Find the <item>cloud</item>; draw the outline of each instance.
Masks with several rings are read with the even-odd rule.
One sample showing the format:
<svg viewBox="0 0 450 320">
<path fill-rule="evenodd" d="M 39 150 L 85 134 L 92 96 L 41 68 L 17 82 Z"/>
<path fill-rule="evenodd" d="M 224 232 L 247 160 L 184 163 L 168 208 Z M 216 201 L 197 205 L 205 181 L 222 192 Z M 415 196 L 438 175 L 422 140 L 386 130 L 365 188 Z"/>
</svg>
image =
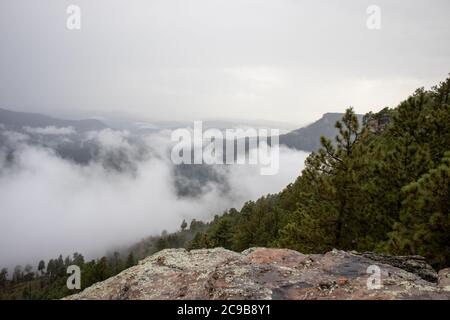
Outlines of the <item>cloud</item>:
<svg viewBox="0 0 450 320">
<path fill-rule="evenodd" d="M 258 167 L 241 165 L 213 168 L 219 173 L 225 175 L 231 188 L 226 193 L 217 182 L 208 182 L 200 195 L 193 197 L 180 197 L 176 192 L 174 169 L 167 152 L 170 148 L 170 133 L 165 131 L 148 135 L 136 141 L 127 132 L 108 130 L 88 134 L 87 140 L 96 142 L 101 150 L 97 158 L 84 165 L 60 158 L 52 149 L 30 144 L 23 140 L 16 138 L 13 165 L 0 161 L 0 236 L 0 265 L 35 263 L 40 259 L 48 259 L 61 253 L 65 255 L 78 251 L 92 258 L 103 254 L 112 247 L 129 245 L 145 236 L 159 234 L 162 230 L 175 231 L 183 219 L 189 220 L 193 218 L 207 220 L 231 207 L 239 207 L 246 201 L 271 192 L 277 192 L 297 177 L 302 167 L 306 153 L 281 148 L 280 163 L 280 174 L 272 176 L 260 176 Z M 127 162 L 132 163 L 133 171 L 127 165 L 118 170 L 104 165 L 104 160 L 120 150 L 126 150 Z M 0 160 L 5 155 L 2 148 Z"/>
<path fill-rule="evenodd" d="M 31 134 L 52 135 L 69 135 L 77 133 L 73 127 L 62 127 L 48 126 L 43 128 L 37 127 L 31 127 L 25 126 L 27 127 L 23 127 L 24 131 Z"/>
<path fill-rule="evenodd" d="M 9 130 L 2 133 L 6 139 L 6 141 L 5 145 L 9 145 L 12 146 L 17 145 L 28 140 L 29 140 L 29 135 L 14 131 L 9 131 Z"/>
</svg>

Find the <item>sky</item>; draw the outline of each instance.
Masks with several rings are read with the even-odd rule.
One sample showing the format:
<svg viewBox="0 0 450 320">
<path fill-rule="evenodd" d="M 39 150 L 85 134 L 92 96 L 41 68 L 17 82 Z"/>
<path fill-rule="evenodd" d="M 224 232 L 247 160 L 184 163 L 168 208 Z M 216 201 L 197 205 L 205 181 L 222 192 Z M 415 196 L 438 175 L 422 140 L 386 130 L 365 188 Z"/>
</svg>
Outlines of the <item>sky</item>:
<svg viewBox="0 0 450 320">
<path fill-rule="evenodd" d="M 41 112 L 61 117 L 79 117 L 110 116 L 150 120 L 260 119 L 303 124 L 318 119 L 324 112 L 339 112 L 352 105 L 359 114 L 396 105 L 420 86 L 429 87 L 445 79 L 450 69 L 450 2 L 446 0 L 369 0 L 317 1 L 287 0 L 42 0 L 1 0 L 0 8 L 0 107 L 21 111 Z M 81 8 L 81 30 L 67 30 L 67 7 L 73 4 Z M 377 5 L 380 9 L 380 30 L 367 28 L 368 5 Z"/>
</svg>

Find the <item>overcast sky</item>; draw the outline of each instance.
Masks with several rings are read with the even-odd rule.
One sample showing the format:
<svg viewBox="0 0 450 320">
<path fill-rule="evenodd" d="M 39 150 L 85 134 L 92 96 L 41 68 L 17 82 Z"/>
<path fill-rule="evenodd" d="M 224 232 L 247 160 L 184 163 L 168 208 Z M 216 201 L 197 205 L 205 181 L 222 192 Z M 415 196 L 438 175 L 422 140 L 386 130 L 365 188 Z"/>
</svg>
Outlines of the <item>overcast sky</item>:
<svg viewBox="0 0 450 320">
<path fill-rule="evenodd" d="M 317 119 L 323 112 L 340 111 L 351 105 L 360 113 L 395 105 L 418 87 L 434 85 L 445 78 L 450 70 L 450 0 L 385 0 L 303 1 L 295 0 L 57 0 L 0 0 L 0 108 L 48 113 L 59 116 L 125 115 L 143 119 L 175 120 L 238 119 L 261 119 L 303 123 Z M 66 29 L 67 8 L 71 3 L 81 7 L 81 30 Z M 369 30 L 366 25 L 368 6 L 373 4 L 381 7 L 381 30 Z"/>
</svg>

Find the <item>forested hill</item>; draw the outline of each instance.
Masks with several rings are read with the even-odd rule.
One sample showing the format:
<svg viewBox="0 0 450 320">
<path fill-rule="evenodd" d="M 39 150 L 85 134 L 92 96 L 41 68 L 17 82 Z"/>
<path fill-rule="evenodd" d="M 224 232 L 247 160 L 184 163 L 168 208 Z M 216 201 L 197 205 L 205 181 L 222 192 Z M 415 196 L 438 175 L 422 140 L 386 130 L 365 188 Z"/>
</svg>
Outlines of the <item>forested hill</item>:
<svg viewBox="0 0 450 320">
<path fill-rule="evenodd" d="M 18 112 L 13 111 L 0 108 L 0 123 L 10 129 L 23 129 L 23 127 L 45 127 L 49 126 L 62 127 L 71 127 L 80 132 L 84 132 L 92 130 L 100 130 L 108 127 L 100 121 L 95 119 L 75 120 L 64 120 L 55 118 L 41 114 L 36 113 Z"/>
<path fill-rule="evenodd" d="M 321 146 L 319 137 L 324 136 L 327 138 L 332 139 L 338 134 L 338 130 L 334 127 L 335 123 L 343 117 L 344 113 L 325 113 L 321 118 L 313 123 L 299 129 L 294 130 L 279 137 L 279 143 L 294 149 L 308 151 L 317 151 Z M 362 121 L 364 115 L 357 115 L 359 121 Z"/>
<path fill-rule="evenodd" d="M 450 267 L 450 77 L 430 90 L 419 89 L 394 109 L 387 108 L 375 114 L 366 114 L 362 124 L 352 109 L 348 109 L 336 126 L 338 134 L 334 142 L 325 137 L 320 138 L 321 147 L 307 158 L 304 169 L 299 177 L 278 194 L 264 196 L 256 201 L 249 201 L 239 210 L 232 208 L 207 223 L 193 220 L 189 224 L 183 221 L 180 232 L 151 237 L 143 240 L 125 252 L 112 254 L 86 263 L 81 255 L 51 260 L 46 267 L 44 261 L 39 266 L 37 275 L 30 271 L 15 270 L 12 281 L 7 279 L 4 273 L 0 273 L 0 298 L 58 298 L 71 293 L 66 288 L 65 266 L 77 262 L 82 271 L 82 289 L 107 278 L 134 264 L 139 259 L 165 248 L 184 248 L 188 249 L 222 247 L 236 251 L 240 251 L 252 247 L 275 247 L 295 249 L 303 253 L 323 253 L 335 248 L 344 250 L 373 251 L 397 255 L 422 255 L 436 268 Z"/>
</svg>

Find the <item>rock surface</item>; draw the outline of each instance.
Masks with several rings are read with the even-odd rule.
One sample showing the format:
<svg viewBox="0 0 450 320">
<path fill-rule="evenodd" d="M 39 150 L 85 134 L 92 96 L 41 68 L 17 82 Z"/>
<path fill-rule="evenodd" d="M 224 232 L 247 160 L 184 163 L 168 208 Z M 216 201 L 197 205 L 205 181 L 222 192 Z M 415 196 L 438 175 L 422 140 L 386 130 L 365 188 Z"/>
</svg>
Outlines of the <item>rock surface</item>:
<svg viewBox="0 0 450 320">
<path fill-rule="evenodd" d="M 438 277 L 438 281 L 439 287 L 443 288 L 447 290 L 450 290 L 450 268 L 447 268 L 440 271 L 439 272 Z"/>
<path fill-rule="evenodd" d="M 220 248 L 188 251 L 181 249 L 167 249 L 148 257 L 135 266 L 124 271 L 116 276 L 94 285 L 77 294 L 68 297 L 65 299 L 450 299 L 450 288 L 448 284 L 448 269 L 439 274 L 439 280 L 443 283 L 438 283 L 438 275 L 421 257 L 394 257 L 365 253 L 347 252 L 334 250 L 322 255 L 317 254 L 307 255 L 291 250 L 281 249 L 254 248 L 238 253 Z M 379 271 L 380 276 L 369 273 Z"/>
</svg>

